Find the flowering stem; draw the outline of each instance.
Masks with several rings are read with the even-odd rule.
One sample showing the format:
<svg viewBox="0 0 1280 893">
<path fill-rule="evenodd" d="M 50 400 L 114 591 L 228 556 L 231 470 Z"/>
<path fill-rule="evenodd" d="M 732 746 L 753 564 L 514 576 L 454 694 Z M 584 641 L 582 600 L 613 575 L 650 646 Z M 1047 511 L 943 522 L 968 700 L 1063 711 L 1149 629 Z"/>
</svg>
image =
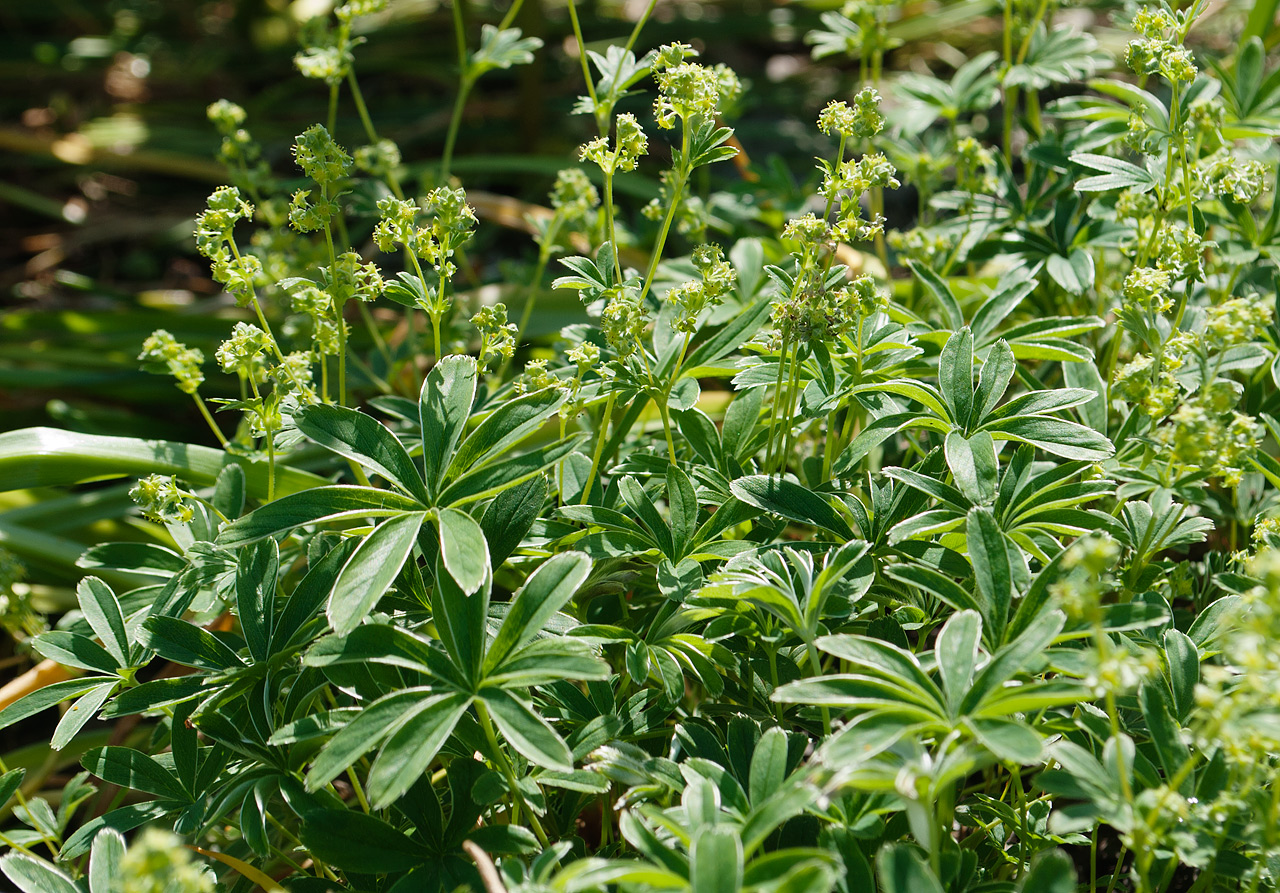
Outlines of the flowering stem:
<svg viewBox="0 0 1280 893">
<path fill-rule="evenodd" d="M 784 338 L 778 360 L 778 372 L 775 384 L 774 399 L 775 411 L 771 414 L 765 461 L 766 472 L 771 466 L 775 445 L 775 434 L 778 417 L 777 409 L 782 399 L 782 387 L 786 357 L 789 345 L 789 337 Z"/>
<path fill-rule="evenodd" d="M 591 493 L 599 468 L 604 445 L 608 435 L 608 430 L 616 400 L 616 391 L 610 391 L 597 435 L 597 440 L 587 481 L 582 495 L 581 504 L 585 505 L 589 503 Z"/>
<path fill-rule="evenodd" d="M 228 441 L 216 423 L 198 392 L 193 392 L 192 395 L 199 410 L 210 428 L 215 435 L 219 443 L 224 449 L 228 447 Z"/>
<path fill-rule="evenodd" d="M 462 0 L 453 0 L 452 5 L 453 22 L 460 75 L 460 81 L 442 155 L 441 165 L 438 179 L 441 184 L 447 184 L 449 177 L 452 158 L 463 112 L 470 91 L 475 81 L 468 70 L 465 32 L 462 14 Z"/>
</svg>

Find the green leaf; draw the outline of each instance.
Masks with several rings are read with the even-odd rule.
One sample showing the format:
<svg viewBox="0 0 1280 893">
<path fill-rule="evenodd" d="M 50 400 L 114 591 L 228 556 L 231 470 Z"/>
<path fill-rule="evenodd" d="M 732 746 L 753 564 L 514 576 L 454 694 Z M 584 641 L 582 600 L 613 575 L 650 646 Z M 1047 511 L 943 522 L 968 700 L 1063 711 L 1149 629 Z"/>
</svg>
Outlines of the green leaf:
<svg viewBox="0 0 1280 893">
<path fill-rule="evenodd" d="M 22 853 L 12 852 L 0 859 L 0 871 L 23 893 L 80 893 L 79 887 L 68 876 L 47 863 Z"/>
<path fill-rule="evenodd" d="M 961 714 L 971 714 L 988 696 L 998 692 L 1005 682 L 1021 671 L 1034 659 L 1040 658 L 1064 626 L 1066 618 L 1060 610 L 1052 610 L 1044 613 L 1032 621 L 1020 636 L 997 651 L 977 676 L 960 706 Z"/>
<path fill-rule="evenodd" d="M 904 564 L 885 567 L 885 573 L 890 577 L 920 589 L 932 595 L 955 610 L 972 610 L 985 615 L 985 606 L 973 594 L 941 573 L 923 565 Z"/>
<path fill-rule="evenodd" d="M 146 633 L 145 641 L 148 647 L 162 657 L 180 665 L 218 672 L 245 666 L 236 653 L 211 633 L 187 621 L 165 616 L 156 616 L 148 619 L 143 626 Z"/>
<path fill-rule="evenodd" d="M 483 585 L 490 573 L 488 545 L 480 525 L 467 513 L 457 509 L 445 508 L 435 513 L 440 535 L 441 557 L 445 568 L 466 594 L 471 595 Z"/>
<path fill-rule="evenodd" d="M 964 694 L 970 687 L 977 665 L 979 652 L 978 647 L 982 632 L 982 622 L 979 614 L 971 610 L 955 612 L 943 627 L 937 638 L 935 649 L 935 659 L 948 710 L 954 714 Z"/>
<path fill-rule="evenodd" d="M 490 568 L 499 568 L 520 545 L 521 541 L 541 514 L 548 492 L 546 477 L 537 475 L 522 483 L 502 492 L 490 502 L 481 518 L 480 523 L 489 551 Z"/>
<path fill-rule="evenodd" d="M 25 776 L 26 770 L 21 768 L 16 768 L 0 774 L 0 808 L 5 807 L 10 799 L 19 788 Z"/>
<path fill-rule="evenodd" d="M 1102 461 L 1114 454 L 1114 448 L 1109 440 L 1097 431 L 1074 422 L 1036 416 L 1021 416 L 996 420 L 983 425 L 983 430 L 990 432 L 997 440 L 1013 440 L 1034 445 L 1054 455 L 1073 460 Z"/>
<path fill-rule="evenodd" d="M 293 417 L 300 432 L 315 442 L 337 454 L 356 462 L 398 487 L 407 494 L 423 502 L 429 499 L 421 477 L 407 451 L 391 431 L 368 415 L 346 407 L 327 404 L 315 404 L 304 408 Z"/>
<path fill-rule="evenodd" d="M 965 326 L 950 336 L 943 347 L 939 361 L 939 386 L 951 418 L 955 425 L 964 428 L 968 425 L 974 401 L 973 348 L 973 338 L 969 328 Z"/>
<path fill-rule="evenodd" d="M 104 684 L 89 692 L 76 701 L 62 716 L 50 740 L 50 747 L 55 751 L 60 750 L 70 743 L 88 721 L 94 717 L 113 693 L 117 690 L 120 683 L 113 681 Z"/>
<path fill-rule="evenodd" d="M 917 849 L 910 845 L 889 843 L 881 848 L 875 861 L 878 876 L 883 893 L 944 893 L 943 887 Z"/>
<path fill-rule="evenodd" d="M 268 491 L 268 469 L 266 461 L 250 462 L 219 449 L 174 442 L 89 434 L 40 427 L 0 433 L 0 490 L 16 490 L 47 486 L 63 486 L 110 477 L 143 477 L 150 474 L 175 475 L 197 487 L 213 486 L 222 468 L 229 464 L 239 464 L 245 469 L 248 492 L 255 498 L 264 499 Z M 275 491 L 277 495 L 287 495 L 323 485 L 326 481 L 317 475 L 287 466 L 276 468 Z"/>
<path fill-rule="evenodd" d="M 121 607 L 116 595 L 106 583 L 95 577 L 90 576 L 81 580 L 77 587 L 77 599 L 83 613 L 91 628 L 120 667 L 129 667 L 129 640 Z"/>
<path fill-rule="evenodd" d="M 432 858 L 426 849 L 386 822 L 353 809 L 324 809 L 306 812 L 302 817 L 301 839 L 311 854 L 323 862 L 346 871 L 372 875 L 392 874 L 405 871 Z"/>
<path fill-rule="evenodd" d="M 187 567 L 187 560 L 179 554 L 165 547 L 151 543 L 116 542 L 96 545 L 86 550 L 75 563 L 77 567 L 89 569 L 101 568 L 119 570 L 167 579 Z"/>
<path fill-rule="evenodd" d="M 1077 875 L 1071 858 L 1061 850 L 1055 849 L 1041 853 L 1033 859 L 1031 867 L 1018 884 L 1017 893 L 1074 893 L 1077 889 Z"/>
<path fill-rule="evenodd" d="M 340 572 L 329 601 L 327 615 L 334 630 L 341 635 L 351 632 L 363 621 L 394 581 L 414 547 L 425 513 L 404 513 L 382 523 L 360 543 Z"/>
<path fill-rule="evenodd" d="M 289 532 L 304 525 L 327 521 L 350 520 L 389 516 L 423 509 L 420 503 L 389 490 L 344 485 L 316 487 L 298 494 L 277 499 L 224 527 L 217 537 L 218 544 L 233 549 L 270 537 Z"/>
<path fill-rule="evenodd" d="M 1078 181 L 1075 186 L 1076 191 L 1107 191 L 1115 189 L 1131 189 L 1140 193 L 1149 191 L 1157 185 L 1156 179 L 1146 170 L 1123 160 L 1107 156 L 1089 153 L 1078 153 L 1071 156 L 1071 161 L 1084 167 L 1103 172 L 1100 176 L 1088 177 Z"/>
<path fill-rule="evenodd" d="M 989 751 L 1000 760 L 1020 765 L 1031 765 L 1042 761 L 1043 739 L 1029 726 L 1017 720 L 1000 718 L 981 718 L 967 721 L 976 739 Z"/>
<path fill-rule="evenodd" d="M 273 539 L 264 539 L 239 551 L 235 584 L 236 612 L 252 658 L 259 662 L 264 661 L 270 653 L 271 634 L 275 619 L 275 600 L 279 563 L 278 546 Z"/>
<path fill-rule="evenodd" d="M 751 803 L 760 805 L 767 798 L 781 788 L 786 776 L 788 757 L 788 736 L 781 728 L 775 727 L 765 732 L 757 743 L 750 762 L 748 796 Z"/>
<path fill-rule="evenodd" d="M 568 396 L 559 388 L 551 387 L 542 389 L 503 403 L 483 420 L 461 443 L 449 466 L 449 478 L 455 479 L 493 462 L 514 446 L 537 431 L 563 404 Z"/>
<path fill-rule="evenodd" d="M 537 569 L 516 594 L 497 634 L 490 646 L 483 666 L 486 674 L 495 672 L 509 655 L 544 629 L 551 617 L 563 608 L 586 579 L 590 571 L 592 562 L 585 554 L 578 552 L 567 552 L 553 557 Z"/>
<path fill-rule="evenodd" d="M 453 732 L 458 722 L 471 704 L 471 696 L 460 693 L 451 693 L 426 699 L 412 711 L 410 717 L 388 739 L 370 769 L 368 780 L 368 794 L 372 808 L 381 809 L 391 806 L 420 778 Z"/>
<path fill-rule="evenodd" d="M 449 356 L 440 360 L 425 378 L 420 394 L 419 406 L 425 481 L 431 494 L 438 494 L 442 486 L 443 478 L 464 431 L 475 396 L 477 380 L 477 367 L 474 358 L 463 356 Z"/>
<path fill-rule="evenodd" d="M 731 484 L 731 491 L 736 498 L 748 504 L 796 522 L 817 527 L 843 541 L 854 539 L 856 535 L 847 522 L 823 497 L 793 481 L 777 476 L 755 475 L 738 479 Z"/>
<path fill-rule="evenodd" d="M 1199 681 L 1200 671 L 1200 654 L 1195 644 L 1190 637 L 1176 629 L 1167 629 L 1163 635 L 1163 642 L 1175 715 L 1179 719 L 1184 719 L 1189 716 L 1195 702 L 1194 690 Z"/>
<path fill-rule="evenodd" d="M 959 330 L 964 324 L 964 315 L 957 300 L 946 281 L 931 269 L 908 258 L 907 264 L 912 273 L 924 286 L 926 291 L 934 298 L 943 314 L 943 320 L 948 329 Z"/>
<path fill-rule="evenodd" d="M 82 765 L 92 773 L 107 782 L 167 799 L 190 802 L 192 798 L 175 777 L 151 757 L 137 750 L 128 747 L 109 746 L 90 749 L 82 759 Z"/>
<path fill-rule="evenodd" d="M 1190 756 L 1190 751 L 1182 738 L 1178 724 L 1170 712 L 1166 699 L 1157 685 L 1148 682 L 1143 685 L 1139 693 L 1139 703 L 1156 754 L 1166 779 L 1173 779 Z M 1183 787 L 1187 789 L 1192 779 L 1188 777 L 1183 779 Z"/>
<path fill-rule="evenodd" d="M 88 877 L 90 893 L 118 893 L 118 886 L 115 882 L 115 877 L 125 853 L 125 841 L 122 833 L 110 828 L 105 828 L 93 840 L 91 850 Z"/>
<path fill-rule="evenodd" d="M 55 630 L 37 635 L 32 641 L 34 648 L 43 656 L 64 666 L 106 673 L 115 673 L 119 666 L 110 653 L 95 641 L 87 637 L 59 630 Z"/>
<path fill-rule="evenodd" d="M 484 688 L 479 694 L 502 735 L 514 749 L 533 763 L 544 768 L 563 771 L 573 771 L 573 759 L 571 750 L 553 727 L 526 703 L 505 690 L 496 688 Z"/>
<path fill-rule="evenodd" d="M 485 585 L 469 597 L 439 562 L 435 570 L 436 587 L 432 597 L 432 606 L 437 632 L 449 657 L 463 677 L 472 682 L 478 681 L 484 655 L 490 589 Z"/>
<path fill-rule="evenodd" d="M 668 500 L 671 519 L 671 534 L 673 542 L 673 557 L 679 559 L 686 555 L 698 526 L 699 505 L 694 488 L 688 476 L 679 467 L 669 463 L 666 476 Z"/>
<path fill-rule="evenodd" d="M 974 406 L 970 419 L 970 427 L 982 424 L 1002 399 L 1017 368 L 1014 351 L 1003 337 L 992 346 L 982 367 L 975 393 Z"/>
<path fill-rule="evenodd" d="M 989 635 L 991 641 L 998 642 L 1002 639 L 1014 593 L 1013 566 L 1009 551 L 1011 545 L 998 525 L 991 510 L 985 507 L 974 507 L 968 514 L 966 524 L 966 541 L 978 591 L 986 607 L 985 618 L 990 626 Z"/>
<path fill-rule="evenodd" d="M 724 826 L 710 826 L 700 829 L 694 837 L 690 850 L 690 888 L 699 893 L 737 893 L 741 888 L 743 873 L 743 843 L 736 828 Z"/>
<path fill-rule="evenodd" d="M 974 505 L 989 505 L 994 500 L 998 478 L 998 465 L 994 441 L 988 432 L 983 431 L 966 438 L 959 432 L 953 430 L 945 439 L 945 457 L 953 476 L 956 487 Z"/>
<path fill-rule="evenodd" d="M 318 791 L 397 730 L 413 715 L 411 711 L 433 694 L 428 688 L 411 688 L 385 695 L 366 707 L 352 720 L 328 741 L 320 751 L 306 777 L 306 786 L 309 791 Z"/>
</svg>

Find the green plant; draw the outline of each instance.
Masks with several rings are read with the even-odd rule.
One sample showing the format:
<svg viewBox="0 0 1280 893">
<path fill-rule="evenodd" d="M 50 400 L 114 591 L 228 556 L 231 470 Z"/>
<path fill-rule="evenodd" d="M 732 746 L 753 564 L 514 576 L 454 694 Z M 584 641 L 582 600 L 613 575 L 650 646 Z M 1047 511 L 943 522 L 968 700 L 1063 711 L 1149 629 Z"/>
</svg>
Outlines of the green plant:
<svg viewBox="0 0 1280 893">
<path fill-rule="evenodd" d="M 639 891 L 1258 891 L 1278 888 L 1280 618 L 1276 204 L 1275 71 L 1267 72 L 1270 34 L 1249 15 L 1235 55 L 1201 72 L 1193 43 L 1207 10 L 1145 6 L 1128 17 L 1127 73 L 1108 71 L 1102 39 L 1062 27 L 1057 3 L 1003 3 L 994 47 L 976 46 L 945 78 L 884 68 L 917 27 L 906 8 L 878 1 L 822 12 L 808 38 L 815 59 L 857 58 L 858 83 L 816 113 L 817 173 L 792 193 L 757 175 L 729 125 L 743 105 L 743 81 L 678 42 L 640 52 L 650 2 L 624 44 L 588 50 L 574 0 L 566 8 L 587 93 L 576 104 L 595 128 L 529 225 L 537 246 L 526 269 L 499 273 L 453 156 L 479 78 L 533 60 L 544 44 L 515 28 L 517 1 L 467 49 L 468 5 L 451 5 L 460 83 L 439 161 L 415 169 L 376 130 L 355 76 L 356 51 L 383 4 L 350 2 L 306 28 L 298 69 L 328 86 L 329 116 L 293 142 L 304 189 L 277 180 L 233 103 L 211 107 L 230 177 L 197 220 L 196 243 L 239 311 L 215 357 L 232 397 L 206 399 L 205 354 L 160 328 L 141 347 L 140 361 L 191 396 L 222 448 L 30 430 L 0 435 L 0 466 L 15 489 L 126 474 L 142 516 L 133 541 L 97 542 L 77 560 L 87 575 L 51 630 L 5 576 L 6 620 L 38 655 L 72 673 L 0 708 L 0 730 L 66 705 L 48 743 L 87 769 L 57 789 L 49 759 L 0 769 L 5 875 L 25 893 L 130 887 L 123 835 L 150 825 L 173 830 L 216 866 L 171 859 L 172 889 Z M 79 554 L 38 506 L 0 514 L 4 542 L 48 562 Z M 577 293 L 584 314 L 549 343 L 529 338 L 552 259 L 564 252 L 551 287 Z M 349 151 L 337 142 L 344 84 L 368 144 Z M 914 219 L 894 231 L 885 204 L 907 185 L 919 193 Z M 469 286 L 501 275 L 522 321 Z M 623 105 L 650 83 L 654 132 Z M 730 186 L 716 175 L 731 160 L 755 178 Z M 646 206 L 622 186 L 654 171 Z M 92 776 L 122 792 L 95 804 Z M 160 848 L 144 830 L 128 852 Z"/>
</svg>

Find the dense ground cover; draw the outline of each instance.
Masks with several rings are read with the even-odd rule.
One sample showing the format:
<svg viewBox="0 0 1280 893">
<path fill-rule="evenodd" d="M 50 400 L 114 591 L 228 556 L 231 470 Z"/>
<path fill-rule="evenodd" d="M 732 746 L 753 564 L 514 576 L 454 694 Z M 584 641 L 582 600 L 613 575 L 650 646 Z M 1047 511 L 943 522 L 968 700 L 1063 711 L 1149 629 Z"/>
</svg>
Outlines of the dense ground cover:
<svg viewBox="0 0 1280 893">
<path fill-rule="evenodd" d="M 13 680 L 0 695 L 0 873 L 22 892 L 322 890 L 1066 891 L 1271 890 L 1280 878 L 1280 408 L 1276 329 L 1280 89 L 1274 4 L 1070 9 L 1053 2 L 807 5 L 351 3 L 338 8 L 217 3 L 181 12 L 136 3 L 17 23 L 40 98 L 0 138 L 18 173 L 0 195 L 24 213 L 0 360 L 11 422 L 0 436 L 0 570 Z M 188 227 L 181 202 L 202 178 L 221 181 Z"/>
</svg>

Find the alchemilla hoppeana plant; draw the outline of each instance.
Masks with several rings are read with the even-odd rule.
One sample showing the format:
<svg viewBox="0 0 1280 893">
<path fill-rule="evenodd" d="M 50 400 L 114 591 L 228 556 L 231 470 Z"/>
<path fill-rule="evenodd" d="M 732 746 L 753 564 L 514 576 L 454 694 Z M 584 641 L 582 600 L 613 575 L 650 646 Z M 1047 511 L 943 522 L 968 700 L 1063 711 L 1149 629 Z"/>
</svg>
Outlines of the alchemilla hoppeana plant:
<svg viewBox="0 0 1280 893">
<path fill-rule="evenodd" d="M 534 63 L 547 48 L 517 27 L 518 0 L 473 32 L 475 10 L 455 1 L 457 95 L 439 157 L 410 159 L 377 130 L 356 76 L 387 3 L 359 0 L 310 21 L 295 66 L 328 100 L 327 120 L 304 129 L 287 154 L 255 141 L 244 108 L 224 100 L 209 107 L 228 177 L 196 219 L 196 247 L 237 310 L 212 356 L 160 328 L 137 347 L 139 361 L 193 399 L 219 448 L 84 436 L 46 449 L 47 430 L 4 434 L 7 467 L 78 477 L 126 473 L 148 542 L 102 542 L 83 554 L 76 609 L 52 619 L 20 601 L 5 559 L 6 626 L 53 669 L 0 710 L 0 728 L 50 715 L 51 754 L 74 753 L 84 771 L 54 785 L 40 761 L 0 768 L 5 878 L 24 893 L 167 891 L 823 891 L 906 893 L 1257 891 L 1280 889 L 1280 334 L 1275 317 L 1280 276 L 1280 83 L 1272 2 L 1233 17 L 1206 4 L 1133 3 L 1106 13 L 1125 38 L 1105 46 L 1058 1 L 993 3 L 990 48 L 933 65 L 885 64 L 918 37 L 918 12 L 892 0 L 858 0 L 824 10 L 803 39 L 840 86 L 803 136 L 823 151 L 789 186 L 733 130 L 753 91 L 709 46 L 649 42 L 651 1 L 624 39 L 585 39 L 575 0 L 566 5 L 583 90 L 564 132 L 588 135 L 547 179 L 547 206 L 524 205 L 528 263 L 502 263 L 456 150 L 475 88 L 492 72 Z M 578 320 L 547 334 L 544 302 L 580 298 Z M 1230 31 L 1229 54 L 1198 50 L 1201 28 Z"/>
</svg>

